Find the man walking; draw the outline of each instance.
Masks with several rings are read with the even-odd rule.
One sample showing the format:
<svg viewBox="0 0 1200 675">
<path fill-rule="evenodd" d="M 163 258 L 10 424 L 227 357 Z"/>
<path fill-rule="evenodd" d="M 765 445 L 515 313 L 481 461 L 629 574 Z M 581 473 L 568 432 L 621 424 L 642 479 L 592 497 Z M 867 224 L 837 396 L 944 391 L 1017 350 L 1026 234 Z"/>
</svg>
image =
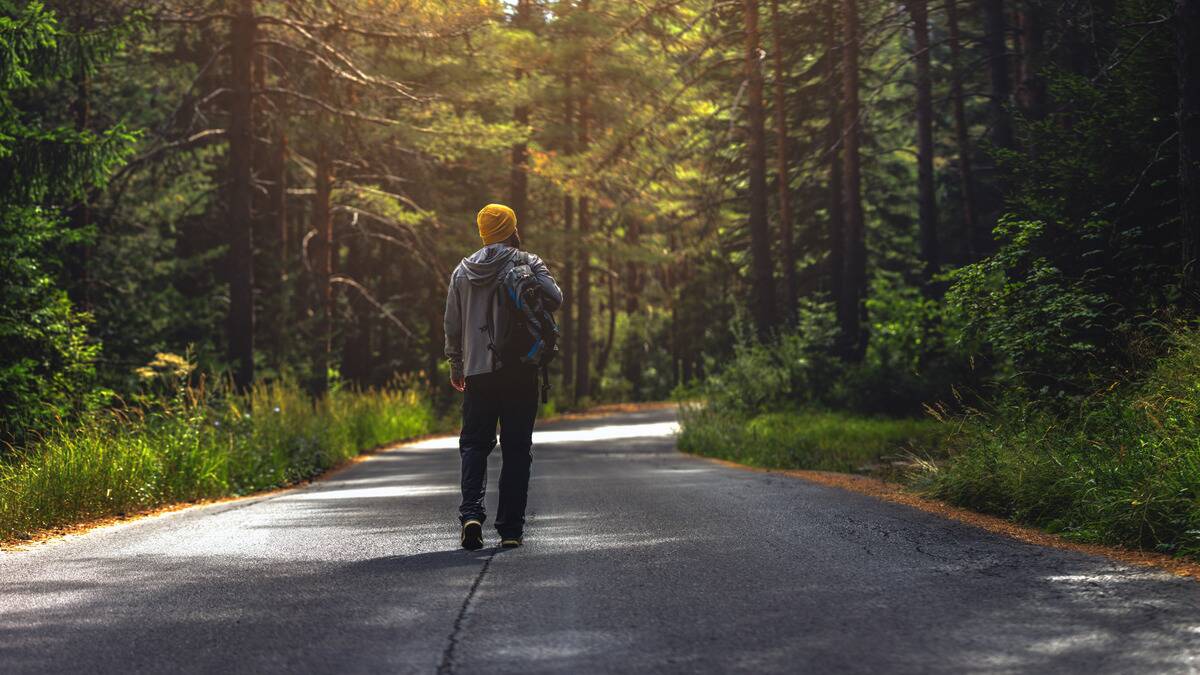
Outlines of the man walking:
<svg viewBox="0 0 1200 675">
<path fill-rule="evenodd" d="M 516 264 L 528 264 L 541 288 L 546 309 L 553 312 L 562 304 L 562 293 L 541 258 L 521 251 L 516 215 L 508 206 L 491 203 L 478 212 L 477 224 L 483 247 L 460 262 L 450 277 L 444 320 L 446 355 L 451 365 L 451 386 L 464 394 L 460 440 L 462 502 L 459 509 L 462 547 L 473 551 L 483 546 L 482 526 L 486 519 L 484 504 L 488 457 L 496 444 L 496 429 L 499 422 L 502 454 L 498 509 L 494 523 L 504 548 L 521 546 L 531 462 L 532 433 L 538 408 L 538 368 L 516 362 L 502 363 L 498 369 L 492 343 L 498 308 L 495 299 L 500 277 Z"/>
</svg>

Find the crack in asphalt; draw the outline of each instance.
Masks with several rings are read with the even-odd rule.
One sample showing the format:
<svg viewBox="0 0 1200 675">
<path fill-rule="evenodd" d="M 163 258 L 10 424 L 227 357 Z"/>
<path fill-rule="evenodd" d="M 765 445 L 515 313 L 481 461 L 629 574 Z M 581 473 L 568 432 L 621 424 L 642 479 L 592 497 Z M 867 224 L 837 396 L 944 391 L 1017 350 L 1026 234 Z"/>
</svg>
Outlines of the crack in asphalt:
<svg viewBox="0 0 1200 675">
<path fill-rule="evenodd" d="M 455 653 L 464 624 L 472 602 L 492 561 L 499 549 L 494 547 L 485 560 L 479 572 L 467 593 L 453 624 L 452 630 L 448 638 L 447 646 L 443 652 L 441 662 L 436 672 L 440 675 L 451 675 L 454 671 L 454 661 Z"/>
</svg>

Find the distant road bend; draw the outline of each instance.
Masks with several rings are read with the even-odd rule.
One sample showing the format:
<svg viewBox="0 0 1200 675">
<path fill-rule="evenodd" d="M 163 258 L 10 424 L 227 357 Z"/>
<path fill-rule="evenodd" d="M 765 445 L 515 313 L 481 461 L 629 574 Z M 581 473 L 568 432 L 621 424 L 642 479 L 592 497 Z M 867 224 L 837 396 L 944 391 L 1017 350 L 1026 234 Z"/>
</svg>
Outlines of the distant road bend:
<svg viewBox="0 0 1200 675">
<path fill-rule="evenodd" d="M 0 553 L 0 673 L 261 672 L 414 673 L 700 672 L 925 673 L 949 672 L 1124 673 L 1200 672 L 1200 584 L 1074 552 L 1039 548 L 905 507 L 783 476 L 741 471 L 676 453 L 674 412 L 658 410 L 555 423 L 537 433 L 527 543 L 523 550 L 466 552 L 456 549 L 457 440 L 437 439 L 397 448 L 324 481 L 290 491 L 151 517 L 15 552 Z M 496 486 L 497 451 L 488 487 Z"/>
</svg>

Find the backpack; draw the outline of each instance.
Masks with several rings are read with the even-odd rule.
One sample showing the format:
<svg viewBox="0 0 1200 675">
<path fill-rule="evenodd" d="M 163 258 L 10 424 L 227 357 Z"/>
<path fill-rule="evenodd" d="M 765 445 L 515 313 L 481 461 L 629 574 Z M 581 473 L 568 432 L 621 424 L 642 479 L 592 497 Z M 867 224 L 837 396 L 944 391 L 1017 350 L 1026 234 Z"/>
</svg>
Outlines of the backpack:
<svg viewBox="0 0 1200 675">
<path fill-rule="evenodd" d="M 547 403 L 549 388 L 548 366 L 557 354 L 560 331 L 552 313 L 545 306 L 543 290 L 532 269 L 530 257 L 524 255 L 500 273 L 497 279 L 495 305 L 488 318 L 495 317 L 495 324 L 490 332 L 492 339 L 489 349 L 492 353 L 493 371 L 511 363 L 540 368 L 542 377 L 541 400 Z"/>
</svg>

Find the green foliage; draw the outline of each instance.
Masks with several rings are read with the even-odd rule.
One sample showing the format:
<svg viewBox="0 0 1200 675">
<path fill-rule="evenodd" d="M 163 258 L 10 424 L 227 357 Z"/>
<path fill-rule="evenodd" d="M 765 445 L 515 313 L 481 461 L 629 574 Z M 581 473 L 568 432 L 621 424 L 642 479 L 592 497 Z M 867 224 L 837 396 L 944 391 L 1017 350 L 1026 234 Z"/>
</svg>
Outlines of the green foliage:
<svg viewBox="0 0 1200 675">
<path fill-rule="evenodd" d="M 14 222 L 0 215 L 0 303 L 3 309 L 0 313 L 0 440 L 21 442 L 28 435 L 46 427 L 53 419 L 87 407 L 104 393 L 91 390 L 98 347 L 86 338 L 86 316 L 74 310 L 64 291 L 53 286 L 50 277 L 36 265 L 46 240 L 52 236 L 50 223 L 31 211 L 22 228 L 8 227 Z M 13 210 L 4 215 L 13 217 Z"/>
<path fill-rule="evenodd" d="M 686 452 L 767 468 L 842 471 L 858 471 L 889 460 L 903 460 L 915 451 L 923 456 L 938 452 L 945 430 L 933 420 L 918 420 L 863 417 L 845 413 L 792 410 L 755 415 L 750 418 L 716 411 L 710 408 L 684 406 L 679 447 Z"/>
<path fill-rule="evenodd" d="M 1102 77 L 1092 78 L 1055 68 L 1046 72 L 1052 100 L 1064 102 L 1042 120 L 1019 119 L 1022 151 L 997 152 L 1008 174 L 1008 211 L 994 231 L 998 247 L 993 255 L 954 272 L 947 302 L 965 319 L 970 340 L 995 352 L 999 372 L 1033 396 L 1082 395 L 1140 365 L 1130 361 L 1129 343 L 1152 338 L 1160 343 L 1165 336 L 1159 323 L 1180 306 L 1176 185 L 1171 178 L 1178 165 L 1168 148 L 1174 136 L 1175 80 L 1171 70 L 1169 32 L 1151 32 L 1140 45 L 1121 44 L 1129 53 Z M 1154 19 L 1158 10 L 1131 3 L 1119 3 L 1128 21 Z"/>
<path fill-rule="evenodd" d="M 615 355 L 605 373 L 601 373 L 600 389 L 608 399 L 616 401 L 656 401 L 668 398 L 674 385 L 676 376 L 668 347 L 669 317 L 662 311 L 651 310 L 640 313 L 619 315 L 617 323 Z"/>
<path fill-rule="evenodd" d="M 798 409 L 909 417 L 941 402 L 974 404 L 981 393 L 1007 392 L 1004 441 L 1029 445 L 995 452 L 1036 456 L 1042 427 L 1093 401 L 1088 393 L 1144 371 L 1163 350 L 1165 326 L 1195 308 L 1180 292 L 1175 132 L 1176 89 L 1169 0 L 1121 0 L 1048 12 L 1027 26 L 1045 28 L 1045 53 L 1014 54 L 1016 144 L 1003 150 L 978 142 L 1000 122 L 986 95 L 965 98 L 965 158 L 950 104 L 932 110 L 941 277 L 928 284 L 917 234 L 913 56 L 907 15 L 888 2 L 856 2 L 865 30 L 863 45 L 842 45 L 827 2 L 782 0 L 778 25 L 762 17 L 762 48 L 782 55 L 781 98 L 768 86 L 765 115 L 783 111 L 792 138 L 789 172 L 800 311 L 765 343 L 747 337 L 738 309 L 751 305 L 752 259 L 747 250 L 748 180 L 743 5 L 692 0 L 655 6 L 615 1 L 514 3 L 254 3 L 259 14 L 295 11 L 331 29 L 306 38 L 275 19 L 262 21 L 254 66 L 255 96 L 253 185 L 229 182 L 228 163 L 230 24 L 219 16 L 201 23 L 149 22 L 124 4 L 93 0 L 0 0 L 0 440 L 104 454 L 103 434 L 125 437 L 120 423 L 96 411 L 104 401 L 125 400 L 147 413 L 126 419 L 131 444 L 161 442 L 181 468 L 178 484 L 152 482 L 153 501 L 278 484 L 326 465 L 257 411 L 249 427 L 225 409 L 239 400 L 184 402 L 170 358 L 135 372 L 151 355 L 189 347 L 201 373 L 221 373 L 227 357 L 231 233 L 252 234 L 256 367 L 271 396 L 292 397 L 292 382 L 339 380 L 377 389 L 402 373 L 441 386 L 430 405 L 448 411 L 456 397 L 446 389 L 439 322 L 448 270 L 478 245 L 471 218 L 481 204 L 510 197 L 523 170 L 529 197 L 519 216 L 525 241 L 570 287 L 561 318 L 570 355 L 589 345 L 595 385 L 585 397 L 555 386 L 551 408 L 569 409 L 594 401 L 659 398 L 674 389 L 706 400 L 706 409 L 688 417 L 685 438 L 717 449 L 764 443 L 762 463 L 855 468 L 879 453 L 906 423 Z M 844 280 L 832 269 L 837 207 L 830 168 L 838 164 L 840 57 L 858 48 L 863 108 L 859 121 L 868 272 L 864 313 L 869 342 L 861 359 L 839 355 L 833 309 L 823 302 Z M 334 287 L 323 277 L 314 174 L 317 157 L 331 158 Z M 250 459 L 179 450 L 189 415 L 203 417 L 197 435 L 236 432 L 227 445 Z M 966 92 L 989 85 L 983 43 L 967 38 L 959 64 Z M 932 49 L 935 100 L 950 102 L 949 48 L 938 38 Z M 230 185 L 251 193 L 252 224 L 228 219 Z M 591 324 L 579 331 L 580 270 L 590 274 Z M 1047 499 L 1062 498 L 1065 479 L 1022 487 Z M 977 12 L 963 12 L 961 32 L 973 38 L 984 30 Z M 280 461 L 255 459 L 254 443 L 284 449 Z M 372 434 L 360 428 L 356 441 L 321 437 L 322 445 L 347 448 Z M 342 390 L 316 406 L 346 405 L 354 396 Z M 974 185 L 959 186 L 963 161 L 974 165 Z M 1049 85 L 1045 107 L 1030 102 L 1039 82 Z M 1012 498 L 1007 484 L 993 488 L 995 501 Z M 946 14 L 934 12 L 931 28 L 941 34 Z M 406 38 L 366 35 L 388 26 Z M 993 242 L 969 230 L 995 226 Z M 772 240 L 784 230 L 771 213 Z M 971 225 L 962 208 L 973 193 Z"/>
<path fill-rule="evenodd" d="M 1050 529 L 1076 540 L 1154 549 L 1169 553 L 1200 556 L 1200 333 L 1193 330 L 1173 336 L 1173 348 L 1142 381 L 1129 382 L 1082 400 L 1076 408 L 1068 411 L 1015 397 L 988 412 L 971 415 L 951 443 L 951 462 L 930 476 L 931 492 L 954 503 Z"/>
<path fill-rule="evenodd" d="M 187 384 L 191 366 L 180 358 L 161 354 L 142 374 L 148 379 L 146 400 L 152 407 L 92 414 L 78 423 L 61 423 L 47 431 L 41 441 L 0 463 L 0 540 L 8 540 L 51 528 L 102 517 L 135 512 L 170 503 L 245 494 L 259 490 L 289 485 L 312 477 L 376 446 L 431 432 L 435 420 L 429 405 L 413 389 L 393 388 L 371 391 L 335 391 L 316 404 L 292 381 L 258 385 L 245 396 L 219 395 Z"/>
<path fill-rule="evenodd" d="M 986 344 L 1001 356 L 1001 366 L 1010 370 L 1020 384 L 1026 384 L 1042 394 L 1063 391 L 1085 385 L 1097 368 L 1110 335 L 1105 329 L 1106 313 L 1111 297 L 1088 284 L 1086 279 L 1073 278 L 1044 255 L 1040 255 L 1033 250 L 1045 229 L 1044 223 L 1016 220 L 1010 217 L 997 226 L 997 233 L 1007 241 L 997 254 L 955 271 L 951 276 L 954 281 L 946 300 L 966 326 L 964 337 L 978 345 Z"/>
<path fill-rule="evenodd" d="M 58 209 L 81 197 L 87 189 L 102 186 L 110 172 L 128 156 L 134 136 L 118 125 L 100 134 L 49 123 L 39 110 L 41 98 L 61 78 L 90 71 L 95 60 L 79 56 L 100 54 L 104 40 L 62 32 L 53 15 L 38 1 L 17 6 L 5 1 L 0 19 L 0 440 L 20 442 L 47 425 L 53 418 L 68 415 L 104 397 L 104 392 L 93 388 L 94 362 L 99 348 L 87 338 L 88 316 L 73 307 L 57 277 L 61 274 L 60 250 L 84 241 L 90 232 L 67 229 Z"/>
<path fill-rule="evenodd" d="M 838 327 L 829 303 L 804 301 L 799 308 L 795 328 L 779 334 L 772 341 L 762 344 L 734 326 L 739 336 L 733 358 L 722 364 L 710 363 L 712 374 L 695 392 L 714 410 L 751 414 L 763 411 L 789 409 L 798 405 L 853 411 L 861 414 L 920 415 L 924 406 L 952 399 L 954 385 L 973 381 L 966 355 L 952 340 L 959 330 L 953 318 L 942 316 L 939 304 L 922 296 L 918 289 L 889 283 L 881 277 L 870 302 L 872 321 L 872 339 L 862 363 L 849 364 L 833 356 Z"/>
<path fill-rule="evenodd" d="M 827 399 L 831 405 L 868 414 L 923 415 L 926 407 L 957 403 L 963 396 L 964 391 L 978 388 L 988 374 L 971 364 L 979 344 L 970 344 L 965 337 L 962 317 L 947 310 L 946 304 L 892 273 L 878 273 L 866 303 L 869 318 L 870 343 L 861 363 L 844 365 L 844 373 Z"/>
<path fill-rule="evenodd" d="M 924 377 L 918 371 L 933 350 L 921 341 L 930 339 L 929 323 L 937 320 L 936 303 L 880 284 L 873 331 L 878 335 L 862 363 L 848 365 L 832 355 L 838 327 L 829 304 L 805 301 L 799 309 L 795 329 L 780 334 L 766 345 L 745 335 L 737 344 L 733 358 L 690 393 L 703 402 L 684 407 L 679 447 L 685 451 L 762 467 L 854 471 L 912 451 L 925 455 L 938 453 L 944 429 L 932 419 L 875 417 L 870 415 L 918 412 L 920 404 L 940 394 L 932 389 L 945 379 Z"/>
<path fill-rule="evenodd" d="M 56 48 L 59 33 L 54 15 L 40 2 L 30 2 L 21 7 L 10 0 L 5 0 L 0 7 L 6 15 L 0 17 L 0 90 L 6 91 L 20 87 L 32 86 L 34 76 L 56 72 L 55 63 L 60 53 Z"/>
<path fill-rule="evenodd" d="M 735 347 L 733 358 L 712 374 L 700 387 L 699 394 L 712 410 L 735 414 L 751 414 L 758 411 L 779 409 L 795 404 L 823 403 L 841 372 L 839 365 L 830 355 L 836 332 L 835 322 L 828 303 L 811 303 L 802 308 L 796 330 L 780 334 L 772 343 L 764 344 L 748 336 L 748 330 L 735 323 L 734 330 L 742 335 Z"/>
</svg>

